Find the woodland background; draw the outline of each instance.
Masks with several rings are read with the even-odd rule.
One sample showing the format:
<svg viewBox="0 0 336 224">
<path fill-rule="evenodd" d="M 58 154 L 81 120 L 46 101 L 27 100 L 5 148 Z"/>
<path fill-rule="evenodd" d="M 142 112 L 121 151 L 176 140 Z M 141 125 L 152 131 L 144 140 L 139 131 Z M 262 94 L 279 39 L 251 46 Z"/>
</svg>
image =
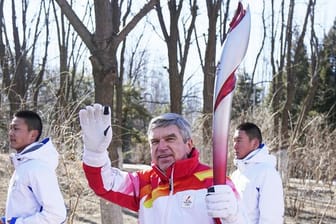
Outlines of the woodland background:
<svg viewBox="0 0 336 224">
<path fill-rule="evenodd" d="M 88 188 L 81 169 L 81 153 L 82 145 L 77 113 L 80 109 L 94 102 L 110 105 L 112 109 L 113 141 L 108 150 L 114 166 L 130 169 L 126 164 L 150 164 L 150 155 L 146 139 L 146 128 L 151 117 L 169 111 L 183 114 L 193 124 L 195 143 L 201 151 L 203 161 L 211 165 L 211 133 L 213 90 L 216 67 L 221 45 L 224 41 L 238 1 L 156 0 L 140 1 L 84 1 L 74 0 L 10 1 L 0 0 L 0 93 L 1 179 L 0 210 L 3 211 L 8 179 L 12 171 L 8 159 L 7 126 L 14 112 L 19 109 L 29 109 L 38 111 L 45 122 L 44 135 L 52 137 L 60 152 L 59 178 L 69 211 L 68 223 L 135 223 L 136 215 L 95 197 Z M 336 149 L 335 143 L 336 135 L 336 19 L 330 28 L 316 22 L 316 15 L 322 12 L 316 0 L 287 0 L 273 1 L 260 0 L 262 10 L 258 15 L 260 23 L 252 24 L 252 28 L 261 31 L 257 38 L 253 35 L 250 44 L 257 49 L 249 59 L 252 69 L 243 66 L 235 73 L 238 78 L 231 113 L 231 129 L 243 121 L 253 121 L 261 127 L 266 144 L 278 159 L 278 168 L 283 178 L 286 200 L 286 223 L 336 223 L 335 183 Z M 229 161 L 233 160 L 230 152 Z M 233 169 L 231 162 L 229 172 Z"/>
</svg>

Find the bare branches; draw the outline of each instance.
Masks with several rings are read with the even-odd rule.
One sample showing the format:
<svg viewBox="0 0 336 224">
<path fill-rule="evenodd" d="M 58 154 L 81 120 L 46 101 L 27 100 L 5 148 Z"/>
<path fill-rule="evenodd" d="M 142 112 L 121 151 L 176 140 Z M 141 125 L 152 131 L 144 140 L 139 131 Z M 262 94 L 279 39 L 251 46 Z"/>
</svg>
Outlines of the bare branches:
<svg viewBox="0 0 336 224">
<path fill-rule="evenodd" d="M 88 29 L 86 27 L 81 21 L 72 9 L 70 5 L 68 4 L 67 0 L 55 0 L 58 4 L 60 7 L 62 11 L 67 17 L 70 22 L 73 26 L 74 28 L 81 37 L 83 41 L 92 53 L 93 52 L 95 51 L 95 47 L 93 42 L 92 41 L 92 36 Z"/>
<path fill-rule="evenodd" d="M 116 42 L 119 43 L 123 40 L 125 39 L 125 38 L 129 33 L 139 22 L 151 9 L 153 9 L 156 4 L 158 0 L 150 0 L 131 20 L 120 32 L 118 35 Z"/>
</svg>

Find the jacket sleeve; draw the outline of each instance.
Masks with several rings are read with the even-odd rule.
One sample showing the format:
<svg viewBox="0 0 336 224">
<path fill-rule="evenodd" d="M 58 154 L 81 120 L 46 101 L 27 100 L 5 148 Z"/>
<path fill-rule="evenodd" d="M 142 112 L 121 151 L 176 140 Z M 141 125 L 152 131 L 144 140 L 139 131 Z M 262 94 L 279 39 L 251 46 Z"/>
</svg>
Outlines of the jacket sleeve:
<svg viewBox="0 0 336 224">
<path fill-rule="evenodd" d="M 14 217 L 11 219 L 15 220 L 14 224 L 35 224 L 37 223 L 42 224 L 46 224 L 53 223 L 58 224 L 65 223 L 66 219 L 66 209 L 63 197 L 60 189 L 55 171 L 47 167 L 39 168 L 35 168 L 28 173 L 30 182 L 29 184 L 29 188 L 38 203 L 42 207 L 40 207 L 39 211 L 30 216 L 24 217 Z"/>
<path fill-rule="evenodd" d="M 111 167 L 109 163 L 108 163 L 102 167 L 93 167 L 83 163 L 83 168 L 90 187 L 97 195 L 107 200 L 120 206 L 125 207 L 134 211 L 138 211 L 139 207 L 139 178 L 137 173 L 130 173 L 122 171 L 119 169 Z"/>
<path fill-rule="evenodd" d="M 282 181 L 280 176 L 278 172 L 274 169 L 269 169 L 265 171 L 262 184 L 260 185 L 259 194 L 259 204 L 260 218 L 259 224 L 266 224 L 270 223 L 275 224 L 283 224 L 284 214 L 284 205 L 283 190 Z"/>
</svg>

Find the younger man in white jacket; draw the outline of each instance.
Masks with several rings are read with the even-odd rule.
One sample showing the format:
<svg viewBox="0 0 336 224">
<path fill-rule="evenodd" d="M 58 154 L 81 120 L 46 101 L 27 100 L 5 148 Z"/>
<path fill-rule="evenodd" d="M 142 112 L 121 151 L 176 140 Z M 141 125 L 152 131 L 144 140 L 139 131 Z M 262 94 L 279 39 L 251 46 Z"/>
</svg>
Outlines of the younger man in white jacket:
<svg viewBox="0 0 336 224">
<path fill-rule="evenodd" d="M 55 171 L 58 164 L 58 154 L 50 139 L 47 138 L 38 143 L 42 130 L 42 121 L 38 114 L 32 111 L 20 111 L 15 113 L 9 128 L 9 143 L 11 148 L 15 149 L 17 153 L 11 155 L 12 162 L 14 166 L 15 170 L 10 181 L 8 191 L 5 216 L 1 218 L 0 223 L 3 224 L 58 224 L 65 223 L 66 217 L 66 210 L 64 201 L 58 183 Z"/>
<path fill-rule="evenodd" d="M 260 129 L 254 123 L 241 123 L 236 129 L 234 136 L 234 148 L 236 157 L 234 162 L 237 167 L 237 170 L 233 172 L 231 178 L 239 192 L 251 224 L 283 224 L 284 208 L 284 203 L 282 181 L 279 174 L 276 169 L 276 158 L 268 153 L 268 150 L 264 144 L 262 144 L 262 137 Z"/>
</svg>

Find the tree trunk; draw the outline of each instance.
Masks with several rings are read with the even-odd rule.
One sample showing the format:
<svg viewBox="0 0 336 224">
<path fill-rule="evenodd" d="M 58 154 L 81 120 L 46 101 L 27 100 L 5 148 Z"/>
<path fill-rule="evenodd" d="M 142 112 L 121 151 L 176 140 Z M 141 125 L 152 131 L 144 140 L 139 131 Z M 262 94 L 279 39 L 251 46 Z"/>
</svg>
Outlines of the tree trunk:
<svg viewBox="0 0 336 224">
<path fill-rule="evenodd" d="M 211 152 L 211 147 L 206 147 L 211 145 L 212 135 L 212 125 L 213 103 L 214 83 L 215 79 L 216 67 L 216 51 L 217 29 L 216 29 L 219 10 L 220 10 L 221 1 L 216 1 L 212 3 L 209 1 L 207 1 L 208 29 L 208 39 L 206 45 L 205 53 L 204 58 L 204 64 L 202 67 L 204 75 L 203 94 L 203 127 L 202 131 L 203 135 L 203 147 L 201 153 L 201 157 L 204 162 L 210 164 L 212 158 L 208 156 Z"/>
<path fill-rule="evenodd" d="M 108 71 L 101 70 L 101 65 L 93 55 L 91 58 L 94 78 L 95 90 L 95 102 L 105 105 L 109 105 L 112 109 L 114 104 L 113 102 L 114 96 L 114 87 L 115 79 L 117 72 L 116 61 L 115 57 L 110 57 L 111 53 L 105 51 L 106 59 L 103 64 L 105 64 L 106 68 L 110 68 Z M 101 198 L 100 202 L 101 214 L 101 218 L 102 224 L 123 224 L 122 215 L 120 206 L 111 203 Z M 109 156 L 112 162 L 112 167 L 119 167 L 119 159 L 118 155 L 119 141 L 119 136 L 120 128 L 119 121 L 116 117 L 112 110 L 112 123 L 113 135 L 112 144 L 108 147 Z"/>
<path fill-rule="evenodd" d="M 314 15 L 315 5 L 315 1 L 310 0 L 307 6 L 303 28 L 300 36 L 298 42 L 296 52 L 295 50 L 294 64 L 298 64 L 300 60 L 300 53 L 299 55 L 300 50 L 304 49 L 304 39 L 307 28 L 309 18 L 311 18 L 311 37 L 310 41 L 311 55 L 311 62 L 310 71 L 311 77 L 309 85 L 309 90 L 301 106 L 300 111 L 293 134 L 291 136 L 291 145 L 295 144 L 297 138 L 300 134 L 302 126 L 311 108 L 313 100 L 317 91 L 318 85 L 318 81 L 320 80 L 319 73 L 320 68 L 319 53 L 319 48 L 318 39 L 316 36 L 314 26 Z"/>
<path fill-rule="evenodd" d="M 101 217 L 102 224 L 122 224 L 123 222 L 122 211 L 121 207 L 107 201 L 103 199 L 100 199 L 100 203 Z"/>
<path fill-rule="evenodd" d="M 187 28 L 187 24 L 183 24 L 183 29 L 179 29 L 179 23 L 181 12 L 183 5 L 184 1 L 180 0 L 178 2 L 175 0 L 171 0 L 173 1 L 168 1 L 169 15 L 169 34 L 165 23 L 165 19 L 162 13 L 161 8 L 160 2 L 158 2 L 156 8 L 159 21 L 162 32 L 167 45 L 168 55 L 168 71 L 169 75 L 170 97 L 170 111 L 172 112 L 181 114 L 183 109 L 183 95 L 184 77 L 185 71 L 189 50 L 191 43 L 191 35 L 193 30 L 194 30 L 197 13 L 197 7 L 196 0 L 189 1 L 190 14 L 191 14 L 190 22 Z M 186 32 L 182 35 L 180 34 L 179 30 L 183 30 Z M 182 36 L 185 38 L 183 40 Z"/>
<path fill-rule="evenodd" d="M 118 154 L 121 148 L 121 139 L 122 97 L 122 86 L 123 82 L 122 78 L 118 77 L 118 71 L 117 50 L 120 43 L 125 39 L 128 34 L 137 24 L 156 4 L 156 0 L 151 0 L 145 4 L 141 10 L 120 30 L 121 8 L 121 4 L 117 1 L 100 0 L 94 2 L 95 16 L 95 33 L 91 34 L 74 12 L 66 0 L 56 0 L 61 9 L 90 51 L 92 55 L 90 58 L 92 65 L 92 71 L 94 79 L 95 93 L 95 102 L 105 105 L 111 106 L 112 114 L 112 119 L 113 139 L 112 143 L 108 149 L 110 158 L 114 167 L 119 167 L 120 161 Z M 101 199 L 101 212 L 102 224 L 122 224 L 121 207 L 107 203 Z M 115 90 L 118 97 L 114 98 Z"/>
</svg>

